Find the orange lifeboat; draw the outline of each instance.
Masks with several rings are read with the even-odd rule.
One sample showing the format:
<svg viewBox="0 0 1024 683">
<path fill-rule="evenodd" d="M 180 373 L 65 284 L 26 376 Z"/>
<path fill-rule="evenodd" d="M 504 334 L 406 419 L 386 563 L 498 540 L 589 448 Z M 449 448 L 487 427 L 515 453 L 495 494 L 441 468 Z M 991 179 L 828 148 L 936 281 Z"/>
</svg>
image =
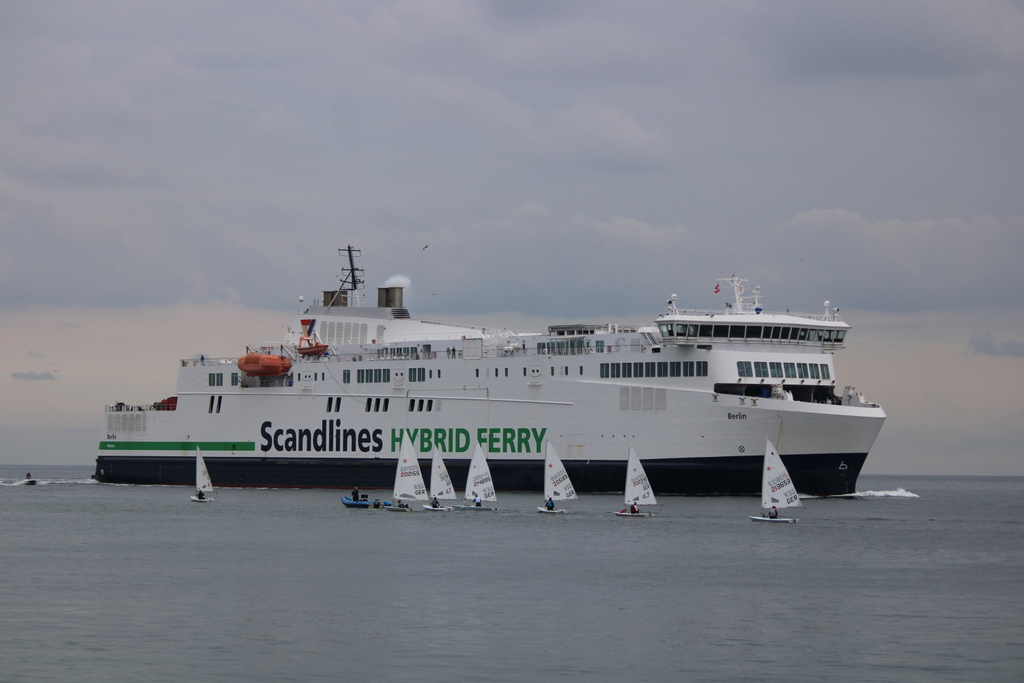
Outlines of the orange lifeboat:
<svg viewBox="0 0 1024 683">
<path fill-rule="evenodd" d="M 281 375 L 287 372 L 291 369 L 291 360 L 284 356 L 265 354 L 251 353 L 240 358 L 237 363 L 239 369 L 249 376 L 274 376 Z"/>
</svg>

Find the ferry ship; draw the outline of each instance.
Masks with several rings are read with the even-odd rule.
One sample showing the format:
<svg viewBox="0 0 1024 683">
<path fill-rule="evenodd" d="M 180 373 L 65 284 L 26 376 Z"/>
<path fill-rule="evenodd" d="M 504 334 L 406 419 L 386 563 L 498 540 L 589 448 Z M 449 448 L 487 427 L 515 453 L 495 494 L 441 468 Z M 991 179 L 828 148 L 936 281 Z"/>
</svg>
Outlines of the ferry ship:
<svg viewBox="0 0 1024 683">
<path fill-rule="evenodd" d="M 487 453 L 496 489 L 541 491 L 545 441 L 554 444 L 578 492 L 621 491 L 630 446 L 640 455 L 654 490 L 661 494 L 759 494 L 765 439 L 775 444 L 800 494 L 830 495 L 854 493 L 860 470 L 886 417 L 883 409 L 840 380 L 834 354 L 844 348 L 850 328 L 826 300 L 822 315 L 763 311 L 759 286 L 747 294 L 747 280 L 734 276 L 720 279 L 715 291 L 732 289 L 732 300 L 719 311 L 680 310 L 673 294 L 664 313 L 644 325 L 602 323 L 553 325 L 542 331 L 518 332 L 414 319 L 403 305 L 404 287 L 379 287 L 376 306 L 363 305 L 364 271 L 356 266 L 359 249 L 339 248 L 343 263 L 339 286 L 297 312 L 282 341 L 249 346 L 241 357 L 181 359 L 174 396 L 146 405 L 107 404 L 94 478 L 105 483 L 192 485 L 196 450 L 200 448 L 216 487 L 391 488 L 401 443 L 409 441 L 427 466 L 433 448 L 443 454 L 454 482 L 464 479 L 476 443 Z"/>
</svg>

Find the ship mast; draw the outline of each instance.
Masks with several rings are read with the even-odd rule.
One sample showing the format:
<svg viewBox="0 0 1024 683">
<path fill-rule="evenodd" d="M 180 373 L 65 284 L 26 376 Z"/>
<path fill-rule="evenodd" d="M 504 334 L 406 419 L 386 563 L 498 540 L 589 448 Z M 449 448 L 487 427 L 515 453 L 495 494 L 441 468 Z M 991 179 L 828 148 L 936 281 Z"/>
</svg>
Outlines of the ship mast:
<svg viewBox="0 0 1024 683">
<path fill-rule="evenodd" d="M 355 267 L 354 258 L 361 255 L 361 250 L 348 246 L 338 249 L 339 255 L 344 259 L 347 255 L 348 266 L 341 269 L 340 284 L 338 289 L 334 296 L 341 305 L 354 306 L 359 306 L 362 295 L 357 291 L 363 288 L 364 283 L 363 274 L 363 269 Z M 331 305 L 325 301 L 325 305 Z"/>
</svg>

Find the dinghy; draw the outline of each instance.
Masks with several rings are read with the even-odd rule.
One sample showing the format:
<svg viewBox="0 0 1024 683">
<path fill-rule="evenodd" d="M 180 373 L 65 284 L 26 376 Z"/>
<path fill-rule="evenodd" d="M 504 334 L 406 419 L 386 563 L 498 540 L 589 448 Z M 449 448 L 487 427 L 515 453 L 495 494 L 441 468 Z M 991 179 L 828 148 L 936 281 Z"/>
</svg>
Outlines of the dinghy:
<svg viewBox="0 0 1024 683">
<path fill-rule="evenodd" d="M 493 503 L 497 501 L 489 468 L 486 457 L 478 442 L 469 466 L 463 505 L 455 505 L 454 510 L 494 511 L 499 509 L 495 506 L 483 506 L 484 502 Z"/>
<path fill-rule="evenodd" d="M 657 504 L 654 494 L 639 458 L 634 449 L 630 446 L 627 464 L 627 472 L 625 486 L 625 500 L 626 508 L 618 512 L 614 512 L 617 516 L 638 518 L 643 517 L 653 517 L 655 513 L 640 510 L 640 506 L 653 506 Z"/>
<path fill-rule="evenodd" d="M 573 500 L 577 498 L 575 491 L 566 471 L 555 449 L 551 443 L 547 441 L 546 445 L 544 471 L 544 493 L 545 505 L 537 508 L 540 513 L 561 514 L 567 511 L 556 507 L 555 503 L 568 500 Z"/>
<path fill-rule="evenodd" d="M 214 500 L 213 496 L 214 488 L 204 460 L 201 454 L 198 444 L 196 450 L 196 493 L 190 499 L 194 502 L 210 502 Z"/>
<path fill-rule="evenodd" d="M 776 449 L 770 440 L 766 440 L 766 448 L 763 465 L 762 484 L 762 514 L 758 516 L 749 516 L 752 521 L 795 523 L 799 519 L 793 518 L 778 517 L 778 509 L 802 507 L 794 485 Z"/>
<path fill-rule="evenodd" d="M 385 508 L 386 510 L 408 512 L 412 511 L 408 501 L 427 501 L 427 492 L 418 460 L 409 440 L 403 440 L 399 457 L 397 463 L 394 490 L 394 504 Z"/>
<path fill-rule="evenodd" d="M 436 512 L 443 511 L 452 511 L 454 507 L 443 505 L 441 501 L 456 499 L 455 491 L 442 456 L 436 449 L 432 449 L 431 480 L 430 489 L 431 499 L 430 504 L 422 506 L 428 511 Z"/>
</svg>

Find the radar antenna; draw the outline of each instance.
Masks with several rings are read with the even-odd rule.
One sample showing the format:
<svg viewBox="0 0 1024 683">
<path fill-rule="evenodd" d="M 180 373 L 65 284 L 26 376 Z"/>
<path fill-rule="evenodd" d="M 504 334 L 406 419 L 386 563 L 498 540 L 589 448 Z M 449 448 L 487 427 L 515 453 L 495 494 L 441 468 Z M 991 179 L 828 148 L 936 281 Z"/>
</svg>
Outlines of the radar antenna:
<svg viewBox="0 0 1024 683">
<path fill-rule="evenodd" d="M 355 267 L 355 257 L 361 256 L 361 250 L 348 246 L 338 249 L 339 254 L 343 259 L 347 257 L 348 264 L 342 266 L 339 286 L 336 292 L 324 292 L 325 305 L 358 306 L 361 295 L 357 292 L 364 287 L 363 269 Z"/>
</svg>

